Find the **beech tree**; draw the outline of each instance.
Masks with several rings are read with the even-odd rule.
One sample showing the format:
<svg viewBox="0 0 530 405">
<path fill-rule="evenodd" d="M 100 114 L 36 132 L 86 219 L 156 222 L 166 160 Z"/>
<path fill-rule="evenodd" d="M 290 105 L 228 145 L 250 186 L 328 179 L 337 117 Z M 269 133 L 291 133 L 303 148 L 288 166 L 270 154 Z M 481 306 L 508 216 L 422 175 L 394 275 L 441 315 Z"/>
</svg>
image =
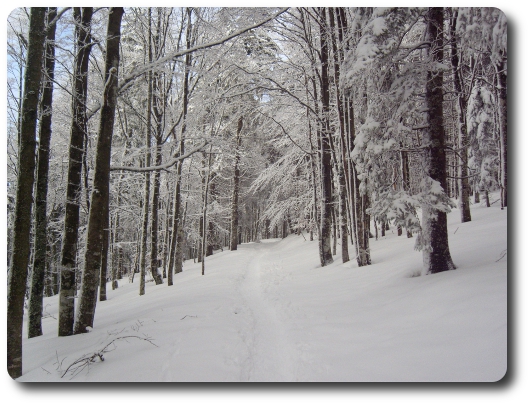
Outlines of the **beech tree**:
<svg viewBox="0 0 530 405">
<path fill-rule="evenodd" d="M 121 22 L 124 11 L 121 7 L 109 9 L 105 66 L 105 82 L 99 127 L 93 190 L 91 197 L 85 258 L 85 266 L 82 276 L 79 301 L 74 329 L 75 334 L 87 332 L 87 327 L 93 327 L 94 315 L 97 296 L 97 290 L 101 268 L 101 256 L 104 228 L 107 222 L 106 217 L 106 208 L 109 203 L 109 193 L 110 159 L 116 103 L 117 99 L 118 75 L 120 56 L 119 51 L 121 27 Z"/>
<path fill-rule="evenodd" d="M 30 239 L 31 217 L 35 167 L 36 135 L 39 95 L 42 77 L 42 64 L 46 34 L 45 27 L 46 8 L 32 8 L 30 14 L 28 46 L 26 65 L 24 76 L 24 88 L 21 112 L 21 122 L 19 142 L 17 187 L 13 239 L 13 251 L 8 274 L 7 325 L 7 366 L 9 375 L 14 379 L 22 375 L 22 326 L 30 246 Z"/>
<path fill-rule="evenodd" d="M 59 336 L 67 336 L 73 334 L 74 320 L 74 298 L 76 294 L 76 266 L 78 250 L 80 203 L 82 182 L 81 178 L 85 136 L 87 129 L 87 117 L 88 67 L 90 54 L 92 46 L 90 28 L 93 12 L 92 6 L 84 8 L 74 8 L 73 16 L 76 23 L 75 32 L 76 42 L 76 52 L 74 78 L 74 83 L 72 93 L 72 118 L 70 135 L 69 158 L 63 241 L 61 257 L 61 278 L 59 296 L 59 313 L 58 332 Z"/>
<path fill-rule="evenodd" d="M 47 202 L 49 158 L 52 124 L 52 108 L 55 53 L 55 40 L 56 24 L 50 24 L 57 15 L 57 8 L 50 7 L 47 14 L 47 30 L 44 67 L 45 77 L 41 99 L 41 116 L 39 124 L 39 138 L 37 174 L 35 193 L 35 229 L 33 266 L 28 313 L 28 338 L 42 335 L 42 328 L 41 324 L 43 305 L 44 283 L 47 247 Z"/>
</svg>

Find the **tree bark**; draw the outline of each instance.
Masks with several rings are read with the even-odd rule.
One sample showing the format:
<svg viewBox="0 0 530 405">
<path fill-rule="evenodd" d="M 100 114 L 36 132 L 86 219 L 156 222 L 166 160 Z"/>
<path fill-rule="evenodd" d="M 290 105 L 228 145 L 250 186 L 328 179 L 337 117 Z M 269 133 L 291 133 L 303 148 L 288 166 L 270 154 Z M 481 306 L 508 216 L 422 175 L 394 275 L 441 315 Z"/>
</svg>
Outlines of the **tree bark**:
<svg viewBox="0 0 530 405">
<path fill-rule="evenodd" d="M 150 172 L 146 172 L 145 175 L 143 209 L 143 211 L 141 245 L 140 260 L 140 288 L 139 295 L 145 295 L 145 277 L 146 267 L 147 245 L 147 241 L 149 218 L 150 175 Z M 152 84 L 153 80 L 152 75 L 152 70 L 148 70 L 147 110 L 146 114 L 147 116 L 146 141 L 146 148 L 145 167 L 151 167 L 151 154 L 150 150 L 151 146 L 151 133 L 152 103 L 152 93 L 153 89 Z M 150 64 L 152 61 L 152 51 L 151 28 L 151 7 L 148 10 L 148 59 Z"/>
<path fill-rule="evenodd" d="M 110 8 L 108 24 L 105 67 L 105 84 L 98 136 L 95 165 L 93 190 L 91 196 L 91 207 L 89 215 L 85 261 L 85 267 L 82 278 L 77 316 L 74 328 L 74 334 L 87 333 L 87 327 L 93 327 L 99 271 L 101 264 L 101 255 L 105 220 L 101 207 L 109 204 L 109 185 L 111 150 L 117 95 L 118 72 L 120 55 L 119 50 L 121 30 L 121 22 L 124 11 L 122 7 Z"/>
<path fill-rule="evenodd" d="M 321 212 L 321 236 L 322 240 L 320 256 L 322 268 L 323 267 L 333 262 L 331 241 L 333 200 L 332 189 L 331 137 L 329 123 L 329 106 L 330 102 L 329 89 L 328 62 L 328 48 L 325 28 L 326 22 L 326 8 L 320 7 L 320 50 L 321 72 L 321 99 L 322 103 L 321 148 L 321 173 L 322 189 Z"/>
<path fill-rule="evenodd" d="M 426 90 L 426 122 L 428 126 L 424 134 L 423 145 L 425 152 L 427 174 L 433 182 L 438 182 L 445 194 L 447 188 L 446 169 L 445 136 L 443 121 L 443 72 L 435 66 L 443 63 L 443 8 L 429 8 L 427 15 L 427 40 L 430 44 L 430 66 L 427 71 Z M 423 251 L 424 273 L 429 274 L 455 269 L 449 250 L 447 226 L 447 216 L 444 211 L 436 210 L 429 206 L 425 205 L 422 210 L 422 235 L 426 246 Z"/>
<path fill-rule="evenodd" d="M 240 158 L 241 136 L 241 132 L 243 124 L 243 117 L 238 118 L 238 124 L 236 134 L 236 142 L 234 166 L 233 189 L 231 205 L 231 231 L 230 250 L 232 251 L 237 250 L 238 240 L 238 206 L 240 175 L 240 170 L 239 166 Z"/>
<path fill-rule="evenodd" d="M 99 300 L 102 301 L 106 301 L 107 297 L 106 290 L 107 281 L 108 261 L 109 235 L 109 210 L 107 209 L 105 213 L 105 223 L 103 237 L 103 241 L 101 259 L 100 283 Z"/>
<path fill-rule="evenodd" d="M 501 61 L 495 67 L 496 70 L 498 87 L 497 88 L 499 105 L 498 110 L 499 120 L 500 138 L 501 176 L 501 189 L 502 207 L 507 207 L 508 184 L 507 137 L 507 78 L 505 57 L 501 56 Z"/>
<path fill-rule="evenodd" d="M 44 29 L 46 8 L 32 8 L 30 15 L 29 37 L 21 114 L 22 118 L 20 131 L 18 171 L 15 212 L 13 235 L 13 248 L 8 276 L 7 323 L 7 366 L 9 375 L 14 379 L 22 376 L 22 331 L 24 304 L 29 261 L 30 243 L 31 214 L 34 180 L 36 140 L 36 124 L 38 111 L 39 91 L 41 86 L 43 53 L 45 37 Z"/>
<path fill-rule="evenodd" d="M 86 108 L 89 58 L 91 49 L 90 27 L 93 11 L 92 7 L 74 8 L 74 19 L 76 23 L 77 51 L 75 63 L 74 84 L 72 102 L 72 109 L 73 113 L 70 136 L 69 162 L 65 213 L 63 242 L 61 260 L 58 332 L 58 336 L 67 336 L 73 334 L 74 316 L 74 298 L 76 294 L 76 260 L 78 248 L 78 236 L 80 208 L 81 180 L 82 165 L 84 149 L 84 139 L 87 126 Z"/>
<path fill-rule="evenodd" d="M 53 86 L 55 57 L 55 39 L 56 23 L 48 27 L 46 42 L 45 72 L 47 77 L 44 81 L 41 104 L 42 115 L 39 130 L 39 143 L 36 186 L 35 195 L 35 235 L 33 268 L 28 313 L 28 338 L 42 335 L 42 328 L 41 324 L 43 304 L 44 280 L 46 263 L 47 243 L 47 199 L 49 163 L 52 115 Z M 57 14 L 57 8 L 51 7 L 48 11 L 47 23 L 54 19 Z"/>
<path fill-rule="evenodd" d="M 183 242 L 183 225 L 184 221 L 181 207 L 182 203 L 181 187 L 182 185 L 182 167 L 183 163 L 180 159 L 177 163 L 174 202 L 173 236 L 171 240 L 169 264 L 168 265 L 168 271 L 174 274 L 182 272 Z M 192 58 L 191 53 L 187 53 L 185 57 L 185 64 L 183 88 L 183 99 L 182 120 L 181 135 L 179 145 L 179 155 L 182 156 L 185 152 L 185 138 L 187 123 L 187 117 L 189 98 L 189 86 L 190 70 L 192 62 Z M 192 12 L 192 8 L 186 8 L 187 15 L 186 46 L 189 49 L 192 43 L 192 26 L 191 22 Z M 168 285 L 173 285 L 173 278 L 170 282 L 168 277 Z"/>
<path fill-rule="evenodd" d="M 348 239 L 348 223 L 347 219 L 348 215 L 347 200 L 348 199 L 347 180 L 348 173 L 347 168 L 346 143 L 345 130 L 344 107 L 342 100 L 342 96 L 339 85 L 340 79 L 340 59 L 339 50 L 337 44 L 337 36 L 335 32 L 335 23 L 334 12 L 339 10 L 331 9 L 329 15 L 332 50 L 334 62 L 334 78 L 336 101 L 336 108 L 339 127 L 339 140 L 338 147 L 340 150 L 336 153 L 337 159 L 337 174 L 339 186 L 339 221 L 341 241 L 341 255 L 343 263 L 349 262 Z"/>
<path fill-rule="evenodd" d="M 451 59 L 453 82 L 453 86 L 454 90 L 457 95 L 457 101 L 456 106 L 458 121 L 458 134 L 459 152 L 460 160 L 458 178 L 459 176 L 460 194 L 459 204 L 462 223 L 471 221 L 471 216 L 469 200 L 469 189 L 470 191 L 468 176 L 468 140 L 466 116 L 467 114 L 467 102 L 463 87 L 461 78 L 457 45 L 456 30 L 456 23 L 458 16 L 458 9 L 454 8 L 454 15 L 452 15 L 450 25 L 451 49 Z"/>
<path fill-rule="evenodd" d="M 151 228 L 151 260 L 150 267 L 151 273 L 156 285 L 163 284 L 163 279 L 158 270 L 159 265 L 158 252 L 158 231 L 159 233 L 158 215 L 160 187 L 160 171 L 155 171 L 153 186 L 153 196 L 151 213 L 152 217 Z M 162 163 L 161 144 L 161 134 L 157 131 L 156 159 L 154 164 L 159 165 Z"/>
</svg>

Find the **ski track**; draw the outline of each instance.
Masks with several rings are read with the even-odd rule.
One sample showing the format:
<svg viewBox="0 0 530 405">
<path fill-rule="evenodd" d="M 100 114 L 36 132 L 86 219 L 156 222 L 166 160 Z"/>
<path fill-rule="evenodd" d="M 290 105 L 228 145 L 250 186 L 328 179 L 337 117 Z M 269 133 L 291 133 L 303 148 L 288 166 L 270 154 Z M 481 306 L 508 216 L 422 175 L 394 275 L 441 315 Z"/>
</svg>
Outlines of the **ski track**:
<svg viewBox="0 0 530 405">
<path fill-rule="evenodd" d="M 246 265 L 238 289 L 241 299 L 242 312 L 247 316 L 247 330 L 241 331 L 242 338 L 244 339 L 248 349 L 248 356 L 243 362 L 241 369 L 241 381 L 247 381 L 280 382 L 295 381 L 295 354 L 296 350 L 292 345 L 287 333 L 285 325 L 280 319 L 272 302 L 267 299 L 264 293 L 262 277 L 265 272 L 274 272 L 273 277 L 278 277 L 282 267 L 266 259 L 275 243 L 270 244 L 257 244 L 248 249 L 248 254 L 252 256 Z"/>
</svg>

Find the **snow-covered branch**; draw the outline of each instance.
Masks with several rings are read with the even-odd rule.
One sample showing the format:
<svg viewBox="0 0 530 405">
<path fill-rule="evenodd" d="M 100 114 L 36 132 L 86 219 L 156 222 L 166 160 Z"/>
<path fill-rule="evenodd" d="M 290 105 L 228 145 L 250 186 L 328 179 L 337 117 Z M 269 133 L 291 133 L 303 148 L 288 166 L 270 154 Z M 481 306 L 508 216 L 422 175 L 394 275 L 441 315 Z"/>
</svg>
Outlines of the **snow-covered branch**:
<svg viewBox="0 0 530 405">
<path fill-rule="evenodd" d="M 110 169 L 112 171 L 123 171 L 136 172 L 138 173 L 154 171 L 164 170 L 168 169 L 173 166 L 178 162 L 187 158 L 197 152 L 198 152 L 208 144 L 207 140 L 201 144 L 201 145 L 180 156 L 177 156 L 172 159 L 164 164 L 158 166 L 140 167 L 118 166 L 111 166 Z"/>
</svg>

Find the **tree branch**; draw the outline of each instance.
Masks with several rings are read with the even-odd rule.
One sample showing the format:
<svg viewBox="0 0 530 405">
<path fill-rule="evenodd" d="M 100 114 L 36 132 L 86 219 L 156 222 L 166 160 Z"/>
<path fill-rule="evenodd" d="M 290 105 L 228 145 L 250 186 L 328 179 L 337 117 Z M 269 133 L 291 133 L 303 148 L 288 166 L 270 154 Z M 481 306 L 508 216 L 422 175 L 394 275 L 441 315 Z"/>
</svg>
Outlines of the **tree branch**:
<svg viewBox="0 0 530 405">
<path fill-rule="evenodd" d="M 140 167 L 118 166 L 111 166 L 110 169 L 112 171 L 126 171 L 140 173 L 154 171 L 164 170 L 168 169 L 174 165 L 178 162 L 187 158 L 195 153 L 199 151 L 209 143 L 205 140 L 201 145 L 180 156 L 176 157 L 164 164 L 158 166 Z"/>
</svg>

